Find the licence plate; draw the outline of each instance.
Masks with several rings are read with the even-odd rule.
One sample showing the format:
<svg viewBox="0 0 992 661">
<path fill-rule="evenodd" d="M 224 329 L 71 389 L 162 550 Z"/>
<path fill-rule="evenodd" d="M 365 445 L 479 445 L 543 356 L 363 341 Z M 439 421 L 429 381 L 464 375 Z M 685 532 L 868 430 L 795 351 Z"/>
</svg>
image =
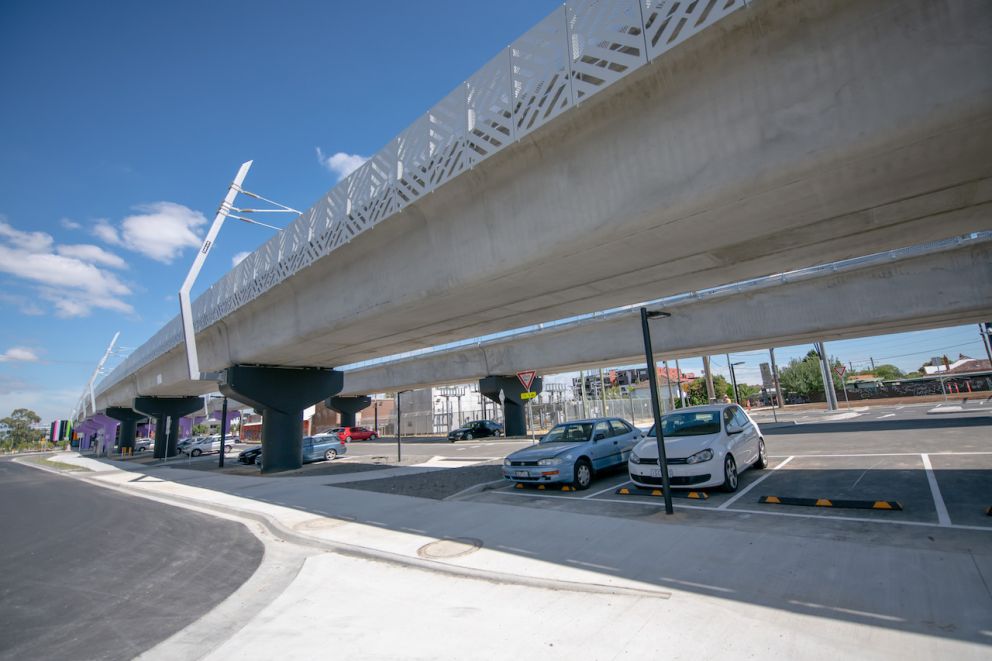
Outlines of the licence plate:
<svg viewBox="0 0 992 661">
<path fill-rule="evenodd" d="M 513 475 L 516 477 L 525 478 L 530 476 L 529 472 L 527 471 L 514 471 Z"/>
</svg>

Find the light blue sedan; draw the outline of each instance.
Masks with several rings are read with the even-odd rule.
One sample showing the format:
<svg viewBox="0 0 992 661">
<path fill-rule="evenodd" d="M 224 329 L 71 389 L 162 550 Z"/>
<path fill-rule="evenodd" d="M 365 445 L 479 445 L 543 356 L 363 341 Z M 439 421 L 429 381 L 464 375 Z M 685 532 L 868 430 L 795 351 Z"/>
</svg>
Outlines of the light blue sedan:
<svg viewBox="0 0 992 661">
<path fill-rule="evenodd" d="M 595 473 L 614 466 L 625 465 L 633 448 L 643 437 L 642 433 L 625 420 L 617 418 L 595 418 L 564 423 L 553 427 L 536 445 L 519 450 L 506 457 L 503 464 L 503 478 L 519 483 L 539 484 L 554 483 L 573 484 L 577 490 L 588 489 Z"/>
<path fill-rule="evenodd" d="M 321 460 L 332 460 L 347 453 L 347 444 L 339 438 L 337 434 L 318 434 L 313 436 L 307 436 L 302 439 L 302 463 L 309 463 Z M 263 464 L 263 456 L 260 452 L 255 460 L 256 464 L 261 471 Z"/>
</svg>

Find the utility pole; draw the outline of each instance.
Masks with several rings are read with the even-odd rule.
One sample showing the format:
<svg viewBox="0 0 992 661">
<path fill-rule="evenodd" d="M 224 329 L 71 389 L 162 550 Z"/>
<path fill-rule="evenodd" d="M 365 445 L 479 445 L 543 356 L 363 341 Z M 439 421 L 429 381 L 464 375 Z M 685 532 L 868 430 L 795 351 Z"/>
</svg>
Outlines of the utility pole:
<svg viewBox="0 0 992 661">
<path fill-rule="evenodd" d="M 579 375 L 580 384 L 581 406 L 582 415 L 583 419 L 588 418 L 586 407 L 586 397 L 585 378 L 584 371 L 580 370 Z"/>
<path fill-rule="evenodd" d="M 870 357 L 870 361 L 872 370 L 874 373 L 875 367 L 875 362 L 873 358 L 874 357 Z"/>
<path fill-rule="evenodd" d="M 769 351 L 773 381 L 779 408 L 784 408 L 784 400 L 780 385 L 778 372 L 774 352 L 774 348 L 770 348 Z"/>
<path fill-rule="evenodd" d="M 605 385 L 603 369 L 599 367 L 599 384 L 601 407 L 601 417 L 605 417 L 608 415 L 606 411 L 606 400 Z"/>
<path fill-rule="evenodd" d="M 980 323 L 979 328 L 980 334 L 990 363 L 992 363 L 992 322 L 985 322 L 984 324 Z"/>
<path fill-rule="evenodd" d="M 823 341 L 815 343 L 815 347 L 820 359 L 820 365 L 828 410 L 835 411 L 839 408 L 833 383 L 831 370 Z"/>
<path fill-rule="evenodd" d="M 679 361 L 677 358 L 675 361 L 677 377 L 678 381 L 678 390 L 680 406 L 683 408 L 685 408 L 687 404 L 685 400 L 685 396 L 683 392 L 682 385 L 682 373 L 680 367 Z"/>
<path fill-rule="evenodd" d="M 710 403 L 714 403 L 716 399 L 710 363 L 710 356 L 702 356 L 707 394 L 709 404 Z"/>
</svg>

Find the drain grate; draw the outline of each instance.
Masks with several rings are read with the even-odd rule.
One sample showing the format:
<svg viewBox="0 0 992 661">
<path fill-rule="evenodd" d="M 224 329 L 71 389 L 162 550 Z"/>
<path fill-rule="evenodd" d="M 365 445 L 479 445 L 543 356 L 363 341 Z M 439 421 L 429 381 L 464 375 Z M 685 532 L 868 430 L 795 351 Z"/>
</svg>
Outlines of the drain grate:
<svg viewBox="0 0 992 661">
<path fill-rule="evenodd" d="M 464 556 L 474 552 L 482 548 L 483 544 L 481 540 L 470 538 L 452 538 L 450 539 L 444 539 L 429 543 L 418 549 L 418 555 L 424 558 L 435 559 L 441 559 L 454 558 Z"/>
</svg>

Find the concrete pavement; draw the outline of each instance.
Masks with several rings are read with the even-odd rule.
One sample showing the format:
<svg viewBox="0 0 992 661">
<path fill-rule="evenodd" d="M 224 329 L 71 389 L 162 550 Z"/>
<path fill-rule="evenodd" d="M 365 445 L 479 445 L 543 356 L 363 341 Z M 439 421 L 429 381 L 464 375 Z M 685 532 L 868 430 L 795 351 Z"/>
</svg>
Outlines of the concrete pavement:
<svg viewBox="0 0 992 661">
<path fill-rule="evenodd" d="M 559 657 L 612 658 L 625 654 L 653 658 L 676 649 L 690 657 L 735 658 L 747 652 L 787 658 L 828 658 L 840 654 L 862 658 L 987 658 L 992 637 L 992 598 L 986 585 L 992 576 L 992 533 L 925 529 L 934 544 L 888 545 L 883 535 L 858 535 L 868 524 L 832 529 L 818 538 L 796 536 L 778 524 L 765 533 L 699 524 L 696 512 L 683 509 L 672 518 L 654 512 L 638 518 L 608 518 L 542 507 L 522 508 L 487 502 L 441 501 L 330 487 L 327 476 L 275 479 L 127 465 L 126 470 L 103 462 L 67 454 L 59 459 L 93 469 L 80 479 L 150 497 L 256 519 L 281 538 L 330 551 L 307 559 L 297 580 L 213 654 L 218 658 L 307 657 L 333 640 L 342 657 L 371 658 Z"/>
</svg>

